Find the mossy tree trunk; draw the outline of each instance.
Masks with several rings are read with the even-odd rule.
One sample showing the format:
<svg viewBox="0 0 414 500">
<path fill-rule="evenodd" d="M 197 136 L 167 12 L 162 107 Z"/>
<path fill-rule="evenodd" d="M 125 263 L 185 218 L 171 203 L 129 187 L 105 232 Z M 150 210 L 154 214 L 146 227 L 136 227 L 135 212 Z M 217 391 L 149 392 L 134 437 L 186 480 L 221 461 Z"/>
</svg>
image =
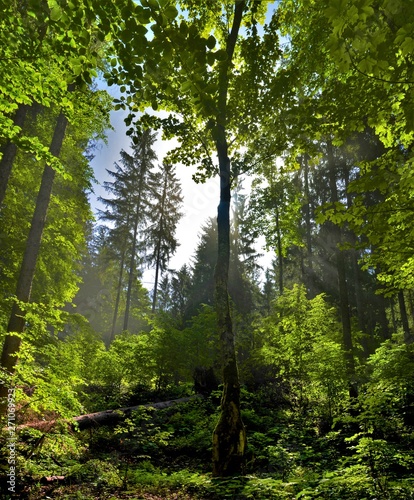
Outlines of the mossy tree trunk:
<svg viewBox="0 0 414 500">
<path fill-rule="evenodd" d="M 215 296 L 223 369 L 223 390 L 220 417 L 213 434 L 213 475 L 222 477 L 240 473 L 242 465 L 246 443 L 246 434 L 240 411 L 240 386 L 228 292 L 228 282 L 230 251 L 230 211 L 231 189 L 231 170 L 226 132 L 228 77 L 228 68 L 231 63 L 245 6 L 245 1 L 236 2 L 232 28 L 227 41 L 227 60 L 223 62 L 219 76 L 219 84 L 218 113 L 215 142 L 219 161 L 220 181 L 220 202 L 218 208 L 218 253 L 215 271 Z"/>
</svg>

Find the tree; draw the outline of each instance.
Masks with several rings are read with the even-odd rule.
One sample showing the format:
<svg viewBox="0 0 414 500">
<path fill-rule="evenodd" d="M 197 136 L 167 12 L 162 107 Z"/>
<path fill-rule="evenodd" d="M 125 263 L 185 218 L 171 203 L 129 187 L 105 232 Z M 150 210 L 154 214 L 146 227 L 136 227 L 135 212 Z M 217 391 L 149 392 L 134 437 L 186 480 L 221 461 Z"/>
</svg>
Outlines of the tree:
<svg viewBox="0 0 414 500">
<path fill-rule="evenodd" d="M 0 137 L 5 155 L 2 161 L 2 173 L 0 179 L 0 201 L 2 201 L 9 179 L 16 148 L 36 156 L 38 160 L 47 161 L 55 170 L 63 169 L 57 158 L 52 154 L 37 134 L 29 135 L 21 130 L 26 109 L 42 106 L 47 108 L 58 107 L 70 118 L 73 111 L 73 103 L 67 93 L 68 84 L 89 85 L 102 63 L 102 42 L 114 33 L 122 16 L 122 8 L 133 2 L 122 0 L 103 6 L 96 2 L 76 1 L 65 7 L 57 1 L 40 1 L 30 0 L 22 4 L 16 4 L 5 1 L 1 2 L 2 18 L 0 22 L 0 61 L 1 75 L 0 80 L 1 98 Z M 105 49 L 109 58 L 112 52 L 109 44 Z"/>
<path fill-rule="evenodd" d="M 188 265 L 184 264 L 178 271 L 173 272 L 171 279 L 170 293 L 171 307 L 170 309 L 171 313 L 178 323 L 177 327 L 181 327 L 185 326 L 185 322 L 188 317 L 189 299 L 192 282 L 192 272 Z"/>
<path fill-rule="evenodd" d="M 115 163 L 115 171 L 107 170 L 108 174 L 115 179 L 112 181 L 104 181 L 104 188 L 115 197 L 107 199 L 101 197 L 100 200 L 108 209 L 100 212 L 100 218 L 109 221 L 114 226 L 108 229 L 108 244 L 113 250 L 111 257 L 116 258 L 119 262 L 119 270 L 116 290 L 116 294 L 110 338 L 110 343 L 114 339 L 116 329 L 122 290 L 124 285 L 123 281 L 127 251 L 130 246 L 130 221 L 132 217 L 132 207 L 128 183 L 124 182 L 125 173 L 119 165 Z"/>
<path fill-rule="evenodd" d="M 2 155 L 0 163 L 0 208 L 3 203 L 9 179 L 13 164 L 17 151 L 17 145 L 9 139 L 8 139 L 2 148 Z M 22 129 L 27 113 L 27 105 L 23 104 L 20 104 L 15 112 L 13 120 L 13 126 Z"/>
<path fill-rule="evenodd" d="M 273 380 L 281 379 L 287 384 L 286 395 L 299 410 L 305 412 L 314 406 L 319 416 L 326 416 L 331 422 L 339 410 L 338 403 L 343 398 L 347 385 L 346 369 L 341 342 L 340 328 L 336 318 L 336 311 L 328 303 L 323 293 L 310 300 L 306 297 L 306 291 L 303 285 L 295 284 L 292 289 L 285 289 L 285 294 L 274 301 L 270 314 L 256 323 L 255 328 L 260 343 L 253 354 L 257 365 L 267 365 L 271 370 Z"/>
<path fill-rule="evenodd" d="M 213 439 L 213 474 L 226 475 L 239 471 L 245 448 L 245 432 L 240 413 L 240 392 L 228 293 L 228 278 L 230 247 L 230 228 L 231 168 L 229 134 L 238 132 L 239 141 L 249 136 L 252 126 L 245 112 L 262 98 L 257 85 L 244 85 L 249 81 L 268 78 L 271 72 L 260 74 L 259 79 L 253 72 L 254 59 L 252 45 L 263 50 L 263 58 L 271 67 L 280 54 L 274 43 L 264 43 L 257 35 L 257 23 L 263 19 L 268 2 L 254 2 L 251 6 L 244 1 L 237 0 L 224 4 L 219 2 L 209 5 L 208 9 L 190 2 L 182 2 L 181 7 L 188 10 L 188 19 L 182 18 L 179 25 L 175 20 L 178 12 L 174 6 L 163 3 L 160 7 L 150 2 L 145 2 L 156 22 L 151 28 L 154 34 L 153 40 L 147 42 L 149 48 L 142 68 L 119 44 L 119 53 L 123 69 L 113 76 L 113 80 L 122 79 L 129 87 L 129 92 L 134 95 L 132 110 L 137 111 L 149 104 L 155 108 L 175 112 L 166 119 L 161 119 L 167 136 L 178 135 L 182 142 L 180 148 L 171 154 L 169 160 L 201 164 L 204 169 L 201 177 L 218 171 L 220 179 L 220 201 L 218 209 L 218 254 L 215 274 L 216 306 L 224 364 L 223 373 L 224 386 L 220 418 Z M 249 32 L 246 43 L 236 50 L 237 41 L 242 39 L 239 31 L 244 19 Z M 243 67 L 240 77 L 245 93 L 243 94 L 237 78 L 237 67 Z M 214 150 L 218 157 L 218 170 L 213 164 L 210 153 Z M 160 123 L 160 119 L 154 119 L 147 116 L 140 122 Z M 121 107 L 132 100 L 124 97 L 120 103 Z M 136 6 L 135 11 L 142 13 L 142 9 Z M 219 42 L 219 50 L 212 51 Z M 128 75 L 135 75 L 133 83 Z"/>
<path fill-rule="evenodd" d="M 124 267 L 129 258 L 128 271 L 128 279 L 126 287 L 126 297 L 123 326 L 124 331 L 128 329 L 133 287 L 136 278 L 138 253 L 144 251 L 146 244 L 143 240 L 143 235 L 150 216 L 150 201 L 153 196 L 151 178 L 155 175 L 152 171 L 156 157 L 153 147 L 155 140 L 155 133 L 147 130 L 135 138 L 131 145 L 132 154 L 121 150 L 121 165 L 115 164 L 116 170 L 108 171 L 115 180 L 105 182 L 104 187 L 114 197 L 100 200 L 108 207 L 106 211 L 101 212 L 101 218 L 109 221 L 113 226 L 109 231 L 109 242 L 116 252 L 119 263 L 119 273 L 111 337 L 115 336 L 115 329 L 118 313 L 121 290 L 123 286 L 123 277 Z"/>
<path fill-rule="evenodd" d="M 147 129 L 134 143 L 132 156 L 124 152 L 123 155 L 123 161 L 129 174 L 130 172 L 133 177 L 132 182 L 134 191 L 133 204 L 132 231 L 132 245 L 130 253 L 129 275 L 123 329 L 127 331 L 129 319 L 131 300 L 132 286 L 135 274 L 137 243 L 138 245 L 138 229 L 140 225 L 145 223 L 145 219 L 147 215 L 145 209 L 148 203 L 144 193 L 148 186 L 147 181 L 156 156 L 152 148 L 156 135 Z"/>
<path fill-rule="evenodd" d="M 34 298 L 39 302 L 48 303 L 45 292 L 48 288 L 53 297 L 54 290 L 56 296 L 54 299 L 56 304 L 61 304 L 71 299 L 76 290 L 77 279 L 72 269 L 67 272 L 76 279 L 70 279 L 65 283 L 66 291 L 61 290 L 58 276 L 64 276 L 66 272 L 64 259 L 60 262 L 62 269 L 58 271 L 56 280 L 51 269 L 48 273 L 48 278 L 52 285 L 47 280 L 40 286 L 40 279 L 46 275 L 42 271 L 43 263 L 49 261 L 42 241 L 43 236 L 50 237 L 50 231 L 54 232 L 60 241 L 65 239 L 65 233 L 69 236 L 71 232 L 72 242 L 68 241 L 60 251 L 69 261 L 78 254 L 82 241 L 78 234 L 85 218 L 90 216 L 89 208 L 85 209 L 84 204 L 86 200 L 85 190 L 89 187 L 90 171 L 85 164 L 85 159 L 82 154 L 85 150 L 90 139 L 95 134 L 101 135 L 107 116 L 101 114 L 107 104 L 104 100 L 92 100 L 87 108 L 80 105 L 78 114 L 79 125 L 85 127 L 81 132 L 75 128 L 68 134 L 73 143 L 70 147 L 64 147 L 64 140 L 68 125 L 68 121 L 61 111 L 57 116 L 52 114 L 55 124 L 50 149 L 54 155 L 59 156 L 63 147 L 63 159 L 72 161 L 73 165 L 68 166 L 66 180 L 71 177 L 72 187 L 62 186 L 62 180 L 58 179 L 53 191 L 55 171 L 50 165 L 46 165 L 42 174 L 23 255 L 16 278 L 15 299 L 11 311 L 1 357 L 1 366 L 7 375 L 14 374 L 26 321 L 25 316 L 28 304 L 33 298 L 33 288 L 35 292 Z M 56 207 L 52 214 L 63 207 L 73 218 L 73 223 L 68 220 L 66 228 L 61 228 L 54 217 L 47 223 L 47 216 L 51 202 L 56 203 Z M 66 204 L 72 203 L 79 208 L 76 214 Z M 100 106 L 99 110 L 92 107 L 91 102 Z M 3 214 L 6 218 L 11 214 L 6 210 Z M 8 392 L 4 383 L 0 390 Z M 90 116 L 82 116 L 81 110 Z M 36 271 L 38 284 L 34 281 Z M 79 105 L 83 98 L 78 96 Z M 55 250 L 54 244 L 49 252 Z M 70 203 L 67 197 L 71 198 Z"/>
<path fill-rule="evenodd" d="M 46 165 L 44 170 L 35 208 L 26 245 L 16 290 L 16 301 L 13 306 L 7 329 L 7 334 L 3 346 L 0 365 L 9 375 L 14 373 L 21 342 L 20 335 L 24 332 L 25 320 L 25 311 L 21 304 L 29 303 L 35 270 L 50 200 L 55 172 L 51 166 Z M 49 152 L 58 157 L 60 153 L 67 125 L 67 120 L 62 111 L 58 116 Z M 4 399 L 7 395 L 7 387 L 4 383 L 0 389 L 0 397 L 3 401 L 0 410 L 3 414 L 6 408 Z"/>
<path fill-rule="evenodd" d="M 284 262 L 289 248 L 293 246 L 303 246 L 302 238 L 299 229 L 301 201 L 293 183 L 292 176 L 283 172 L 277 172 L 275 164 L 268 167 L 262 167 L 264 176 L 255 178 L 249 205 L 250 229 L 256 237 L 262 234 L 265 238 L 267 250 L 271 249 L 276 252 L 278 272 L 278 287 L 279 295 L 283 294 L 284 284 Z"/>
<path fill-rule="evenodd" d="M 166 270 L 170 256 L 174 254 L 178 245 L 175 235 L 176 228 L 181 215 L 180 210 L 180 206 L 182 202 L 181 189 L 172 165 L 168 164 L 163 164 L 160 172 L 155 174 L 149 182 L 150 186 L 152 199 L 150 216 L 152 221 L 145 231 L 145 238 L 148 246 L 152 246 L 152 251 L 150 255 L 147 255 L 147 259 L 150 264 L 155 264 L 155 278 L 152 302 L 152 313 L 156 309 L 159 274 Z"/>
<path fill-rule="evenodd" d="M 46 165 L 32 221 L 17 287 L 17 301 L 13 306 L 2 354 L 2 367 L 12 373 L 16 364 L 24 323 L 23 313 L 24 305 L 30 298 L 32 284 L 52 189 L 55 171 L 64 172 L 59 156 L 68 121 L 73 119 L 74 104 L 68 91 L 91 82 L 92 76 L 97 76 L 98 52 L 92 48 L 93 32 L 102 40 L 112 32 L 120 19 L 119 4 L 102 8 L 97 4 L 92 6 L 86 2 L 71 3 L 70 8 L 79 15 L 68 16 L 58 2 L 28 2 L 24 5 L 2 3 L 1 36 L 1 56 L 2 75 L 8 75 L 0 80 L 2 112 L 0 123 L 0 136 L 10 142 L 17 142 L 25 151 L 35 155 L 36 159 L 45 161 Z M 48 106 L 54 105 L 60 112 L 56 122 L 55 133 L 49 148 L 45 147 L 37 137 L 24 137 L 20 135 L 21 127 L 15 126 L 11 117 L 20 105 L 30 105 L 35 102 Z M 11 169 L 9 161 L 1 190 L 5 191 Z M 3 383 L 2 396 L 6 387 Z"/>
<path fill-rule="evenodd" d="M 282 4 L 283 26 L 291 41 L 289 55 L 288 73 L 294 78 L 299 72 L 303 83 L 302 112 L 306 114 L 307 132 L 312 137 L 330 134 L 336 146 L 346 141 L 355 132 L 363 133 L 367 130 L 379 138 L 382 145 L 382 152 L 358 165 L 360 177 L 348 184 L 353 193 L 369 192 L 366 201 L 375 193 L 386 194 L 380 205 L 368 208 L 366 220 L 361 203 L 363 196 L 357 194 L 355 203 L 345 217 L 358 235 L 368 219 L 372 221 L 374 212 L 381 214 L 383 228 L 375 233 L 375 237 L 384 242 L 385 247 L 375 243 L 366 254 L 373 252 L 374 256 L 372 263 L 378 270 L 378 278 L 383 281 L 385 294 L 394 294 L 412 283 L 412 262 L 403 249 L 394 247 L 390 242 L 406 241 L 410 233 L 399 233 L 406 225 L 409 212 L 406 208 L 406 201 L 413 191 L 410 176 L 412 159 L 413 129 L 412 100 L 410 96 L 413 66 L 409 53 L 412 40 L 408 34 L 413 12 L 404 15 L 403 2 L 367 1 L 362 4 L 352 0 L 345 2 L 306 2 L 293 11 L 292 2 L 288 0 Z M 393 199 L 392 216 L 388 203 Z M 401 182 L 394 182 L 396 175 Z M 391 164 L 393 173 L 387 170 Z M 380 259 L 374 264 L 377 255 Z M 381 260 L 380 255 L 387 257 Z"/>
</svg>

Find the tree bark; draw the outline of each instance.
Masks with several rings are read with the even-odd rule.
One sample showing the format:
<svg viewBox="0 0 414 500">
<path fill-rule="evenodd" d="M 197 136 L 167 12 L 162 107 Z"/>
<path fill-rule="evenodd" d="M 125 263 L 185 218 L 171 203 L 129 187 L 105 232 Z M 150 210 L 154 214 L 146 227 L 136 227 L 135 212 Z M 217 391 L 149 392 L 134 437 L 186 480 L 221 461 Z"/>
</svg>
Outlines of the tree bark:
<svg viewBox="0 0 414 500">
<path fill-rule="evenodd" d="M 309 183 L 309 156 L 305 153 L 302 158 L 305 199 L 304 210 L 306 234 L 306 263 L 307 265 L 305 269 L 305 283 L 310 297 L 314 297 L 316 294 L 314 282 L 313 256 L 312 241 L 311 209 L 311 197 Z"/>
<path fill-rule="evenodd" d="M 401 289 L 398 293 L 398 297 L 400 313 L 401 320 L 403 328 L 404 336 L 404 341 L 406 344 L 410 344 L 413 342 L 414 338 L 410 330 L 407 311 L 406 307 L 404 294 Z"/>
<path fill-rule="evenodd" d="M 343 337 L 343 343 L 349 383 L 349 396 L 354 399 L 358 395 L 355 377 L 355 366 L 353 350 L 353 344 L 351 326 L 351 319 L 349 307 L 349 302 L 348 287 L 346 277 L 346 264 L 344 252 L 339 247 L 342 240 L 342 231 L 339 226 L 332 224 L 332 231 L 334 235 L 334 241 L 336 245 L 335 252 L 335 257 L 337 270 L 339 294 L 340 309 Z M 338 195 L 335 172 L 335 163 L 332 145 L 329 140 L 327 146 L 328 158 L 329 180 L 331 195 L 331 201 L 334 203 L 338 202 Z"/>
<path fill-rule="evenodd" d="M 245 1 L 236 1 L 234 12 L 233 25 L 226 44 L 227 60 L 222 62 L 219 74 L 219 82 L 218 111 L 215 142 L 219 161 L 220 183 L 220 202 L 218 208 L 218 249 L 217 262 L 215 270 L 215 299 L 223 367 L 223 392 L 221 402 L 221 411 L 219 420 L 213 433 L 212 453 L 213 465 L 213 476 L 226 476 L 237 474 L 241 472 L 246 442 L 246 434 L 240 411 L 240 387 L 228 293 L 228 282 L 230 251 L 230 202 L 231 198 L 230 183 L 230 160 L 228 156 L 228 144 L 226 135 L 227 95 L 229 80 L 228 72 L 232 60 L 245 5 Z"/>
<path fill-rule="evenodd" d="M 135 271 L 135 258 L 137 242 L 138 226 L 140 217 L 141 203 L 141 196 L 145 174 L 145 170 L 141 166 L 139 185 L 138 198 L 136 206 L 136 212 L 134 222 L 134 228 L 132 245 L 131 254 L 131 258 L 129 268 L 129 275 L 127 293 L 124 320 L 123 330 L 127 330 L 128 328 L 130 307 L 132 290 L 134 273 Z"/>
<path fill-rule="evenodd" d="M 159 275 L 160 264 L 161 254 L 161 244 L 163 228 L 164 210 L 166 197 L 168 177 L 166 174 L 165 176 L 161 205 L 161 215 L 159 225 L 159 235 L 157 243 L 156 254 L 156 268 L 154 284 L 154 288 L 152 304 L 152 313 L 156 312 L 155 311 L 157 298 L 157 294 Z"/>
<path fill-rule="evenodd" d="M 8 375 L 14 374 L 21 342 L 21 338 L 25 325 L 25 312 L 20 303 L 29 303 L 35 271 L 52 190 L 55 171 L 47 164 L 44 169 L 29 233 L 17 284 L 16 293 L 17 302 L 13 305 L 1 356 L 1 368 Z M 62 146 L 68 121 L 62 111 L 58 116 L 49 152 L 58 158 Z M 7 385 L 3 383 L 0 387 L 0 415 L 4 414 L 6 410 Z"/>
<path fill-rule="evenodd" d="M 154 283 L 154 288 L 152 302 L 152 313 L 156 312 L 155 311 L 157 298 L 157 294 L 159 275 L 160 264 L 161 252 L 161 239 L 162 223 L 162 219 L 161 217 L 160 226 L 160 233 L 157 244 L 156 255 L 156 269 Z"/>
<path fill-rule="evenodd" d="M 124 319 L 123 330 L 127 330 L 128 328 L 130 307 L 133 281 L 135 262 L 136 244 L 138 228 L 139 218 L 139 202 L 137 205 L 134 223 L 133 241 L 132 243 L 131 256 L 129 268 L 128 286 L 127 291 L 125 311 L 124 315 Z"/>
<path fill-rule="evenodd" d="M 2 207 L 6 192 L 8 183 L 12 169 L 13 164 L 17 153 L 17 145 L 10 140 L 3 146 L 2 151 L 3 155 L 0 162 L 0 209 Z M 28 106 L 24 104 L 20 104 L 17 109 L 14 118 L 14 125 L 22 128 L 27 114 Z"/>
<path fill-rule="evenodd" d="M 121 294 L 122 285 L 124 268 L 126 254 L 126 250 L 128 237 L 127 234 L 125 238 L 125 243 L 122 249 L 120 268 L 118 281 L 117 292 L 115 303 L 111 333 L 110 335 L 109 344 L 111 344 L 115 337 L 116 325 L 118 317 L 118 313 Z M 128 229 L 129 223 L 130 214 L 128 211 L 127 218 L 126 226 Z"/>
<path fill-rule="evenodd" d="M 282 241 L 282 236 L 280 228 L 280 223 L 279 210 L 277 206 L 275 208 L 276 236 L 277 236 L 277 246 L 278 266 L 278 270 L 279 292 L 279 296 L 283 296 L 284 280 L 284 273 Z"/>
</svg>

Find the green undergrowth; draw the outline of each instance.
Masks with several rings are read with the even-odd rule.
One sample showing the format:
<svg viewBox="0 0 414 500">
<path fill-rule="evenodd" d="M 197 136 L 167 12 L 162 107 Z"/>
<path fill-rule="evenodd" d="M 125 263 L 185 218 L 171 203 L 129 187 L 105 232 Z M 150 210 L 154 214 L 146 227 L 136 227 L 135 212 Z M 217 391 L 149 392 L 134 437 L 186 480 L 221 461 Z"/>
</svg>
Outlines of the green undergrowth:
<svg viewBox="0 0 414 500">
<path fill-rule="evenodd" d="M 218 415 L 219 393 L 213 393 L 209 398 L 193 400 L 175 407 L 159 410 L 142 407 L 123 423 L 114 428 L 104 427 L 81 432 L 65 432 L 61 430 L 47 434 L 32 430 L 20 435 L 18 446 L 20 481 L 19 498 L 104 499 L 256 499 L 306 500 L 319 499 L 348 500 L 414 500 L 413 456 L 411 450 L 413 435 L 400 431 L 398 436 L 381 435 L 373 428 L 364 428 L 364 421 L 372 416 L 361 413 L 354 417 L 351 413 L 333 423 L 330 432 L 320 431 L 320 414 L 317 419 L 310 410 L 301 414 L 283 403 L 272 404 L 271 391 L 262 391 L 255 394 L 243 391 L 243 416 L 248 435 L 248 447 L 243 475 L 224 479 L 214 478 L 210 475 L 211 436 Z M 58 475 L 63 479 L 46 483 L 45 478 Z"/>
<path fill-rule="evenodd" d="M 376 484 L 362 467 L 339 470 L 319 476 L 300 470 L 293 471 L 286 482 L 266 474 L 261 476 L 251 474 L 224 479 L 212 478 L 210 474 L 193 471 L 186 469 L 171 473 L 165 472 L 146 462 L 137 467 L 132 467 L 126 472 L 105 462 L 93 461 L 85 463 L 82 471 L 72 472 L 73 482 L 63 486 L 47 487 L 36 485 L 26 491 L 25 497 L 31 500 L 42 498 L 122 499 L 127 498 L 169 498 L 216 499 L 227 498 L 243 500 L 254 499 L 308 500 L 315 499 L 373 500 L 377 499 L 408 500 L 414 498 L 414 479 L 407 479 Z"/>
<path fill-rule="evenodd" d="M 172 499 L 255 499 L 307 500 L 320 499 L 345 500 L 414 500 L 414 430 L 412 422 L 413 384 L 406 368 L 412 361 L 411 350 L 388 344 L 371 357 L 376 363 L 372 370 L 371 381 L 361 388 L 359 397 L 349 400 L 346 393 L 339 398 L 334 394 L 327 404 L 320 404 L 327 399 L 310 397 L 277 378 L 267 380 L 255 387 L 243 387 L 241 406 L 248 439 L 244 468 L 240 476 L 222 479 L 211 477 L 211 438 L 219 413 L 221 390 L 213 391 L 209 397 L 197 398 L 163 409 L 141 406 L 119 425 L 93 428 L 83 431 L 69 431 L 67 425 L 57 425 L 50 433 L 32 429 L 20 432 L 16 446 L 17 498 L 32 500 L 45 498 L 80 499 Z M 5 491 L 7 446 L 2 446 L 1 491 Z M 141 399 L 156 401 L 155 393 L 148 392 Z M 162 396 L 166 401 L 178 395 L 176 391 Z M 3 445 L 7 445 L 7 434 L 0 435 Z"/>
</svg>

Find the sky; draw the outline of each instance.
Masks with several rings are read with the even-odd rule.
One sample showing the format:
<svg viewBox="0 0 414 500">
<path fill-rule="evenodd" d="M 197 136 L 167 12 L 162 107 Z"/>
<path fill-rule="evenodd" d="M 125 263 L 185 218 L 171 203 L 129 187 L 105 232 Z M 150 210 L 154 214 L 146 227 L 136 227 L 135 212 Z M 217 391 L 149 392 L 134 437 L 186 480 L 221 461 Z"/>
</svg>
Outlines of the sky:
<svg viewBox="0 0 414 500">
<path fill-rule="evenodd" d="M 198 236 L 204 223 L 208 218 L 216 216 L 219 197 L 219 178 L 213 178 L 202 184 L 197 184 L 191 178 L 196 169 L 179 165 L 175 168 L 177 176 L 180 181 L 184 200 L 182 208 L 183 216 L 178 226 L 176 235 L 180 245 L 170 261 L 169 268 L 178 270 L 183 264 L 189 264 L 199 240 Z M 91 163 L 97 181 L 93 189 L 94 193 L 89 196 L 93 210 L 104 207 L 97 200 L 98 196 L 109 197 L 102 184 L 106 180 L 112 180 L 107 173 L 107 169 L 114 170 L 114 162 L 120 162 L 120 151 L 123 149 L 129 152 L 131 140 L 126 134 L 127 128 L 123 121 L 126 112 L 114 110 L 111 114 L 111 122 L 114 130 L 108 132 L 108 145 L 100 143 L 95 152 L 95 156 Z M 158 163 L 162 163 L 163 158 L 168 150 L 172 149 L 177 143 L 173 141 L 163 141 L 159 139 L 154 148 L 158 157 Z M 144 285 L 150 288 L 152 281 L 152 272 L 145 272 L 144 277 Z"/>
</svg>

